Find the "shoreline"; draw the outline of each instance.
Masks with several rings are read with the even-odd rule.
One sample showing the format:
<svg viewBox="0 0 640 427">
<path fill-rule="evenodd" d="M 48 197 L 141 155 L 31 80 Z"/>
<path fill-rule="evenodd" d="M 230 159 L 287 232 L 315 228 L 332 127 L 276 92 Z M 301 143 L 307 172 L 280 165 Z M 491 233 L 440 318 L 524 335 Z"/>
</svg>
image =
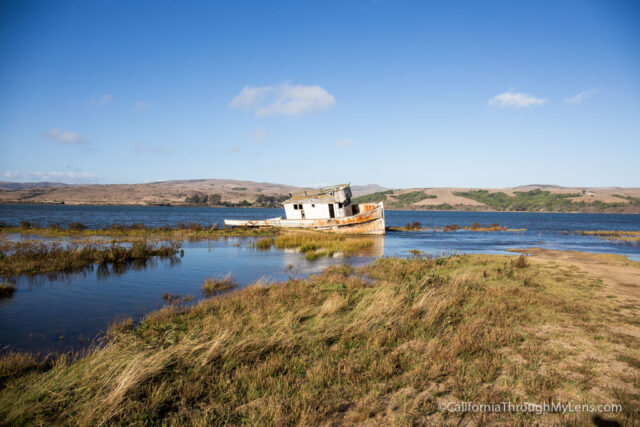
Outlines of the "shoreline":
<svg viewBox="0 0 640 427">
<path fill-rule="evenodd" d="M 8 202 L 2 201 L 0 205 L 22 205 L 45 206 L 61 206 L 84 207 L 120 207 L 124 208 L 133 207 L 158 207 L 181 208 L 199 208 L 206 209 L 210 208 L 221 209 L 284 209 L 280 207 L 237 206 L 208 206 L 181 204 L 105 204 L 50 202 L 37 202 L 15 201 Z M 484 209 L 408 209 L 385 208 L 386 211 L 421 212 L 453 212 L 460 213 L 464 212 L 483 213 L 526 213 L 549 214 L 595 214 L 600 215 L 604 214 L 621 215 L 640 215 L 640 210 L 637 212 L 593 212 L 573 211 L 569 212 L 563 211 L 522 211 L 516 210 L 504 211 Z"/>
<path fill-rule="evenodd" d="M 625 254 L 551 249 L 537 247 L 504 249 L 505 254 L 479 253 L 446 254 L 433 256 L 417 250 L 411 251 L 406 257 L 394 256 L 390 259 L 446 259 L 460 257 L 478 257 L 499 258 L 504 257 L 513 258 L 521 255 L 534 262 L 543 262 L 562 263 L 575 266 L 592 275 L 607 285 L 613 293 L 637 299 L 640 304 L 640 262 L 629 258 Z M 88 350 L 92 350 L 96 341 L 104 337 L 104 330 L 90 340 L 87 347 L 72 351 L 72 353 L 83 354 Z M 70 272 L 65 270 L 53 270 L 35 273 L 22 273 L 18 276 L 33 277 L 58 273 L 62 274 Z M 345 258 L 355 256 L 365 256 L 369 246 L 358 249 L 361 253 L 350 252 L 341 256 Z M 68 354 L 68 351 L 51 353 L 27 352 L 18 351 L 18 353 L 28 353 L 45 357 L 52 355 Z M 385 258 L 379 256 L 359 266 L 365 268 L 374 264 L 377 260 Z M 334 269 L 336 265 L 325 267 L 319 272 L 309 274 L 309 276 L 321 275 L 327 270 Z M 282 246 L 278 248 L 284 250 L 298 248 L 305 243 L 295 242 L 295 246 Z M 166 308 L 165 307 L 145 312 L 140 315 L 141 319 L 157 311 Z M 230 290 L 230 292 L 239 292 L 254 284 L 250 284 L 239 288 Z M 5 347 L 5 349 L 0 349 L 0 358 L 8 352 L 15 352 Z M 241 239 L 253 238 L 256 236 L 230 236 Z M 191 296 L 187 294 L 183 296 L 176 294 L 178 304 L 183 297 Z M 253 247 L 262 250 L 271 248 L 264 248 L 254 242 Z M 613 269 L 592 268 L 603 265 L 613 267 Z M 180 247 L 170 251 L 174 255 L 178 254 Z M 169 255 L 148 255 L 149 258 L 155 256 L 162 258 Z M 122 316 L 116 316 L 110 323 L 116 322 Z M 632 286 L 628 283 L 630 279 L 635 281 L 636 285 Z M 282 282 L 266 283 L 267 287 Z M 82 272 L 82 268 L 70 273 Z M 347 264 L 341 264 L 346 267 L 355 268 Z M 270 237 L 262 238 L 257 240 L 265 239 L 274 240 Z M 232 279 L 231 272 L 227 276 Z M 319 259 L 314 256 L 311 260 Z M 186 299 L 186 303 L 192 300 Z M 301 251 L 302 256 L 306 253 Z M 206 297 L 198 303 L 207 299 Z"/>
<path fill-rule="evenodd" d="M 264 286 L 256 284 L 202 301 L 189 307 L 172 304 L 146 314 L 137 326 L 127 319 L 111 324 L 102 346 L 71 356 L 57 355 L 44 362 L 21 352 L 1 356 L 0 417 L 10 423 L 85 422 L 128 423 L 136 420 L 251 423 L 286 423 L 304 418 L 308 422 L 392 422 L 398 414 L 415 424 L 478 420 L 480 415 L 436 412 L 434 404 L 462 399 L 476 401 L 584 401 L 622 404 L 622 413 L 602 415 L 623 423 L 633 422 L 638 407 L 629 373 L 640 374 L 634 351 L 640 348 L 637 298 L 618 295 L 595 274 L 576 269 L 550 252 L 525 257 L 477 254 L 432 258 L 416 254 L 407 258 L 381 258 L 363 267 L 332 266 L 317 274 Z M 485 414 L 482 422 L 559 422 L 557 414 Z M 597 253 L 594 263 L 607 263 L 640 275 L 640 264 Z M 573 414 L 572 422 L 586 422 L 592 414 Z M 615 391 L 600 378 L 615 379 Z M 259 388 L 257 395 L 244 387 L 251 384 Z M 41 397 L 55 393 L 55 402 Z M 580 357 L 596 352 L 597 358 Z"/>
</svg>

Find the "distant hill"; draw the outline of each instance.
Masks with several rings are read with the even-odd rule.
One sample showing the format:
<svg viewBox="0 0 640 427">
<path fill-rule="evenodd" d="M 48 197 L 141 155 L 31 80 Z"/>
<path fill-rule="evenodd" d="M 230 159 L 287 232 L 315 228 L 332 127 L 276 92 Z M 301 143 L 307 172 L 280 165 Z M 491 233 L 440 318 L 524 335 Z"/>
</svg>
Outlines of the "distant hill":
<svg viewBox="0 0 640 427">
<path fill-rule="evenodd" d="M 24 183 L 14 182 L 0 181 L 0 190 L 15 190 L 35 188 L 46 188 L 65 187 L 70 185 L 56 182 L 34 182 Z"/>
<path fill-rule="evenodd" d="M 48 182 L 36 183 L 0 182 L 0 203 L 31 203 L 105 205 L 237 206 L 268 207 L 279 207 L 291 192 L 298 191 L 304 188 L 289 185 L 260 182 L 218 179 L 200 179 L 196 180 L 163 181 L 141 184 L 75 185 Z M 355 202 L 373 202 L 384 201 L 386 209 L 506 211 L 575 212 L 603 212 L 640 213 L 640 188 L 596 187 L 572 188 L 550 185 L 528 185 L 510 188 L 493 189 L 453 188 L 428 188 L 388 189 L 376 184 L 352 185 Z"/>
<path fill-rule="evenodd" d="M 598 187 L 572 188 L 550 185 L 527 185 L 512 188 L 492 189 L 454 188 L 420 188 L 385 190 L 368 194 L 355 198 L 353 202 L 385 202 L 385 208 L 392 209 L 433 210 L 494 211 L 570 212 L 607 213 L 640 213 L 640 188 Z"/>
<path fill-rule="evenodd" d="M 387 188 L 381 186 L 376 184 L 369 184 L 365 185 L 352 185 L 351 188 L 354 197 L 362 196 L 373 193 L 387 190 Z"/>
<path fill-rule="evenodd" d="M 293 191 L 300 190 L 295 186 L 247 181 L 216 179 L 164 181 L 140 184 L 76 185 L 54 186 L 37 183 L 21 184 L 15 188 L 4 189 L 0 187 L 0 203 L 18 202 L 33 203 L 112 205 L 256 205 L 269 205 Z"/>
</svg>

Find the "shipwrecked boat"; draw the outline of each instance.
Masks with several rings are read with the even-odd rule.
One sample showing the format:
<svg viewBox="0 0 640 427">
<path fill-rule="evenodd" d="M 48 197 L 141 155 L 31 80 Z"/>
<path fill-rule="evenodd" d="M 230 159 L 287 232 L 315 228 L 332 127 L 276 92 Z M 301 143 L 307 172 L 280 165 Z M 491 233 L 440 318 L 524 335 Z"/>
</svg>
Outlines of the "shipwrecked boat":
<svg viewBox="0 0 640 427">
<path fill-rule="evenodd" d="M 380 235 L 385 234 L 385 223 L 383 202 L 375 203 L 351 204 L 352 193 L 348 183 L 335 186 L 298 192 L 289 194 L 290 198 L 284 202 L 285 218 L 280 217 L 262 220 L 243 220 L 225 219 L 224 224 L 230 226 L 298 228 L 320 230 L 348 234 L 373 234 Z"/>
</svg>

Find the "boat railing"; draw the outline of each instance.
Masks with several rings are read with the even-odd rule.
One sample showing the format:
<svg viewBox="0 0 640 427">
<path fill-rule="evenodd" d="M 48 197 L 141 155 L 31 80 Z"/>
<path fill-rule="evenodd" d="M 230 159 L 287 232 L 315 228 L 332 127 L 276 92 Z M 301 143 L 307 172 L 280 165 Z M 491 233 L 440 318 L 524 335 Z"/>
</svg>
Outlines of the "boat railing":
<svg viewBox="0 0 640 427">
<path fill-rule="evenodd" d="M 345 188 L 349 186 L 349 184 L 342 184 L 334 186 L 321 188 L 317 189 L 313 189 L 296 192 L 289 193 L 290 198 L 298 198 L 305 197 L 303 198 L 318 196 L 328 194 L 332 194 Z"/>
</svg>

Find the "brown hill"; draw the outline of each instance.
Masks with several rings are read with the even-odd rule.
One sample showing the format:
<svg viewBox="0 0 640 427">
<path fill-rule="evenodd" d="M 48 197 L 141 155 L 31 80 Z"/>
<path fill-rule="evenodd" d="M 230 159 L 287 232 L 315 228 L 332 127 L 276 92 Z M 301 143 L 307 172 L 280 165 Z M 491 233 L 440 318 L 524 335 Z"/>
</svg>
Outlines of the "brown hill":
<svg viewBox="0 0 640 427">
<path fill-rule="evenodd" d="M 37 203 L 111 205 L 186 205 L 193 204 L 186 200 L 195 195 L 201 196 L 220 195 L 220 202 L 239 203 L 245 200 L 249 203 L 253 203 L 260 195 L 268 197 L 285 195 L 300 188 L 287 185 L 246 181 L 215 179 L 164 181 L 141 184 L 78 185 L 59 187 L 42 187 L 32 186 L 11 190 L 0 189 L 0 203 L 16 202 Z"/>
<path fill-rule="evenodd" d="M 373 202 L 384 201 L 386 207 L 393 209 L 499 211 L 583 212 L 640 213 L 640 188 L 600 187 L 566 187 L 547 185 L 527 185 L 510 188 L 489 189 L 459 188 L 415 188 L 390 190 L 369 194 L 355 200 L 359 202 Z"/>
<path fill-rule="evenodd" d="M 533 185 L 496 189 L 450 188 L 414 188 L 390 190 L 375 184 L 352 187 L 356 201 L 384 201 L 387 208 L 394 209 L 506 211 L 610 212 L 640 213 L 640 188 L 598 187 L 563 187 L 551 185 Z M 0 203 L 30 203 L 116 205 L 177 205 L 242 206 L 279 206 L 289 193 L 302 189 L 294 186 L 261 182 L 217 179 L 166 181 L 141 184 L 79 185 L 70 185 L 46 183 L 0 183 Z"/>
</svg>

